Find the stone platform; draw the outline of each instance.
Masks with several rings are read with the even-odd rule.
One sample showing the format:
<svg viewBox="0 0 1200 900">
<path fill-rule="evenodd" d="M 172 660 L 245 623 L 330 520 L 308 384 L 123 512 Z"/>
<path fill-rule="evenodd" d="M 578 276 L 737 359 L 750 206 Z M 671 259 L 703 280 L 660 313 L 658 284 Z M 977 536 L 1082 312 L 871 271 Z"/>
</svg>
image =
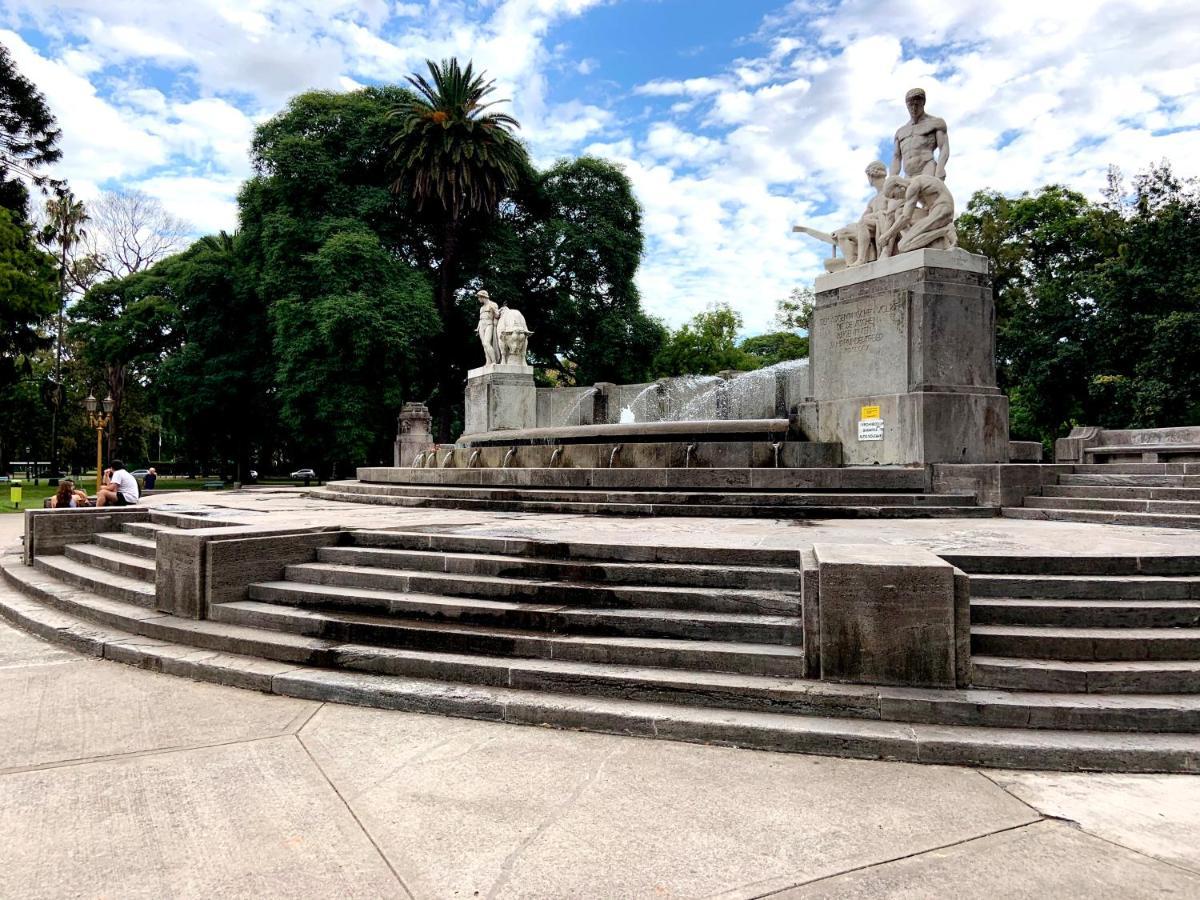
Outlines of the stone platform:
<svg viewBox="0 0 1200 900">
<path fill-rule="evenodd" d="M 0 569 L 28 598 L 2 604 L 2 614 L 24 627 L 89 653 L 166 672 L 298 697 L 765 749 L 1014 767 L 1195 772 L 1200 729 L 1200 565 L 1192 535 L 1164 530 L 1028 523 L 1004 519 L 908 521 L 868 526 L 851 522 L 816 522 L 798 530 L 779 520 L 645 519 L 633 530 L 625 519 L 328 505 L 285 491 L 245 491 L 206 498 L 196 507 L 35 513 L 31 566 L 6 555 Z M 969 686 L 961 687 L 892 686 L 887 669 L 839 670 L 835 618 L 842 598 L 859 605 L 848 621 L 886 623 L 887 606 L 871 606 L 870 578 L 859 590 L 837 575 L 837 566 L 876 570 L 916 562 L 924 569 L 969 572 Z M 177 580 L 189 557 L 170 555 L 187 546 L 201 548 L 195 582 Z M 923 600 L 952 595 L 922 577 L 911 583 Z M 928 607 L 932 624 L 958 632 L 944 608 Z"/>
</svg>

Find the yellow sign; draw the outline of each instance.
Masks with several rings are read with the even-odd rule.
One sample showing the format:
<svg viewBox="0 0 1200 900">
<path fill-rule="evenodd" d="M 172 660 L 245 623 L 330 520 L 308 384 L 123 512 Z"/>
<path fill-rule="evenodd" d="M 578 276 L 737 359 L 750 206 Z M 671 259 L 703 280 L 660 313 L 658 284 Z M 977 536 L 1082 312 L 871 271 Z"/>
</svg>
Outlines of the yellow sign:
<svg viewBox="0 0 1200 900">
<path fill-rule="evenodd" d="M 880 418 L 880 408 L 877 404 L 870 406 L 862 406 L 860 418 L 864 420 L 875 419 Z"/>
<path fill-rule="evenodd" d="M 14 484 L 10 486 L 10 500 L 15 506 L 21 503 L 22 499 L 22 488 L 20 485 Z"/>
</svg>

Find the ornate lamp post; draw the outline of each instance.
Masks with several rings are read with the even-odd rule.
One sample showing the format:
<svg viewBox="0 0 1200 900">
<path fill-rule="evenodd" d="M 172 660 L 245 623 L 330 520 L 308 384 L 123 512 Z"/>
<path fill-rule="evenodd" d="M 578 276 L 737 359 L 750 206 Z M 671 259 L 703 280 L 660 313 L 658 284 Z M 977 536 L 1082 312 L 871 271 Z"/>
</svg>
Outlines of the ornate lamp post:
<svg viewBox="0 0 1200 900">
<path fill-rule="evenodd" d="M 83 402 L 91 427 L 96 429 L 97 441 L 96 493 L 99 494 L 102 478 L 102 440 L 104 431 L 109 425 L 114 402 L 110 394 L 102 401 L 98 401 L 90 392 L 88 396 Z"/>
</svg>

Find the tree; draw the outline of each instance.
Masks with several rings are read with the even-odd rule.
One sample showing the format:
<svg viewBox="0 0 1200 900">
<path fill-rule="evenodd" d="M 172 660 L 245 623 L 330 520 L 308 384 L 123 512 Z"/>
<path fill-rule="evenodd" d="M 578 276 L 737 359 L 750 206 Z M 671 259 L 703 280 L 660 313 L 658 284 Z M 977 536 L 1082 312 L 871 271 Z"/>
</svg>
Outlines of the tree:
<svg viewBox="0 0 1200 900">
<path fill-rule="evenodd" d="M 0 205 L 19 214 L 18 219 L 25 218 L 25 191 L 18 178 L 26 178 L 43 188 L 50 180 L 44 169 L 60 159 L 61 153 L 57 145 L 60 138 L 60 132 L 43 96 L 34 85 L 19 73 L 7 49 L 0 44 Z"/>
<path fill-rule="evenodd" d="M 486 100 L 495 90 L 494 82 L 475 72 L 470 62 L 464 70 L 454 58 L 438 63 L 427 61 L 430 79 L 417 74 L 407 78 L 417 94 L 405 94 L 389 114 L 401 124 L 389 143 L 393 147 L 392 163 L 397 174 L 392 184 L 393 192 L 413 198 L 417 211 L 433 217 L 438 253 L 434 297 L 444 326 L 442 344 L 455 340 L 451 325 L 456 321 L 455 302 L 464 233 L 479 221 L 493 217 L 501 201 L 529 177 L 530 166 L 525 148 L 510 131 L 521 126 L 512 116 L 488 110 L 501 101 Z M 450 440 L 450 406 L 457 402 L 457 381 L 451 368 L 445 367 L 440 381 L 439 424 L 440 440 Z"/>
<path fill-rule="evenodd" d="M 275 399 L 293 460 L 304 465 L 347 467 L 390 459 L 397 407 L 403 399 L 425 396 L 435 376 L 445 365 L 434 343 L 440 327 L 425 263 L 433 239 L 408 198 L 390 194 L 385 145 L 393 125 L 387 113 L 398 105 L 405 92 L 393 86 L 345 93 L 312 92 L 295 97 L 285 110 L 257 128 L 252 149 L 258 176 L 245 185 L 239 197 L 241 224 L 239 243 L 244 275 L 269 323 Z"/>
<path fill-rule="evenodd" d="M 649 364 L 665 339 L 665 328 L 642 311 L 635 278 L 643 249 L 640 208 L 627 175 L 614 163 L 587 156 L 558 162 L 539 174 L 530 186 L 502 208 L 481 249 L 479 276 L 497 301 L 524 304 L 536 311 L 536 340 L 531 349 L 536 364 L 550 370 L 569 372 L 572 383 L 637 382 L 649 376 Z"/>
<path fill-rule="evenodd" d="M 39 236 L 41 244 L 56 257 L 58 264 L 58 303 L 55 332 L 55 362 L 53 375 L 51 445 L 51 460 L 56 471 L 58 462 L 57 450 L 58 418 L 64 400 L 61 373 L 63 346 L 64 312 L 68 296 L 75 289 L 84 290 L 93 277 L 96 266 L 90 255 L 77 253 L 87 233 L 82 227 L 88 220 L 87 212 L 82 202 L 78 201 L 70 190 L 63 186 L 45 204 L 45 223 Z"/>
<path fill-rule="evenodd" d="M 86 236 L 89 255 L 94 261 L 97 277 L 119 278 L 145 269 L 169 255 L 181 251 L 192 228 L 187 222 L 169 213 L 157 199 L 138 190 L 105 192 L 88 207 L 90 223 Z"/>
<path fill-rule="evenodd" d="M 712 375 L 725 370 L 745 371 L 758 368 L 761 362 L 738 347 L 735 339 L 742 326 L 742 318 L 725 304 L 696 315 L 691 322 L 684 325 L 670 336 L 654 360 L 654 370 L 659 377 L 686 375 Z"/>
<path fill-rule="evenodd" d="M 807 358 L 809 351 L 809 338 L 796 335 L 788 330 L 745 338 L 738 346 L 740 350 L 757 360 L 757 367 L 774 365 L 781 362 Z"/>
<path fill-rule="evenodd" d="M 0 208 L 0 387 L 13 384 L 21 374 L 30 372 L 30 358 L 36 351 L 49 345 L 49 340 L 42 336 L 38 327 L 53 314 L 56 304 L 54 260 L 35 246 L 29 227 L 20 223 L 8 209 Z"/>
<path fill-rule="evenodd" d="M 1049 442 L 1089 416 L 1090 322 L 1094 312 L 1095 273 L 1101 261 L 1114 250 L 1119 224 L 1111 214 L 1078 193 L 1060 186 L 1048 186 L 1035 195 L 1007 198 L 995 192 L 976 192 L 956 224 L 961 247 L 992 258 L 996 321 L 998 380 L 1010 397 L 1013 437 Z"/>
<path fill-rule="evenodd" d="M 799 330 L 809 331 L 812 314 L 815 304 L 815 297 L 811 288 L 805 287 L 797 287 L 792 289 L 787 298 L 782 299 L 777 302 L 775 319 L 780 328 L 790 331 Z"/>
</svg>

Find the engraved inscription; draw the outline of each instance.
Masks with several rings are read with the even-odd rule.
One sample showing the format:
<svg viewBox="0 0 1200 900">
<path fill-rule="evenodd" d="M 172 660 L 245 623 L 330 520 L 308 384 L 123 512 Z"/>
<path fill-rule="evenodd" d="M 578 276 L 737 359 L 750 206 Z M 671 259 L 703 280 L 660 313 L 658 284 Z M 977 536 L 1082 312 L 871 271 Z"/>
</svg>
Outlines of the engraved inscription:
<svg viewBox="0 0 1200 900">
<path fill-rule="evenodd" d="M 906 305 L 906 297 L 902 294 L 856 304 L 854 308 L 830 315 L 821 323 L 824 327 L 824 346 L 830 346 L 839 353 L 864 350 L 883 341 L 886 332 L 895 330 L 902 325 L 902 318 Z"/>
</svg>

